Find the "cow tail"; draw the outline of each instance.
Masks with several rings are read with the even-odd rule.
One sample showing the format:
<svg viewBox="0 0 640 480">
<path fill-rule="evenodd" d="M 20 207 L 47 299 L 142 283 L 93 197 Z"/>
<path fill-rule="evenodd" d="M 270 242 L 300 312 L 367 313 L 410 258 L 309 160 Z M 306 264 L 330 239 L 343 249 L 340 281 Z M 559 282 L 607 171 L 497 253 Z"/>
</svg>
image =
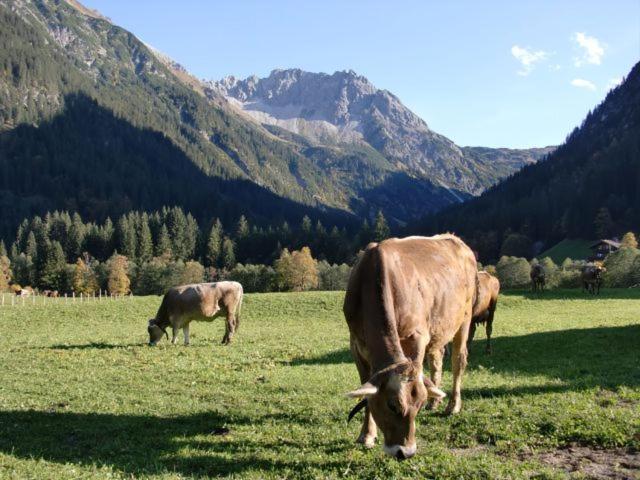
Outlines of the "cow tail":
<svg viewBox="0 0 640 480">
<path fill-rule="evenodd" d="M 244 293 L 242 289 L 240 298 L 238 304 L 235 317 L 235 327 L 237 331 L 239 328 L 243 301 L 244 295 Z"/>
<path fill-rule="evenodd" d="M 480 282 L 478 272 L 476 266 L 475 279 L 475 288 L 473 294 L 472 310 L 473 312 L 476 308 L 479 297 Z"/>
</svg>

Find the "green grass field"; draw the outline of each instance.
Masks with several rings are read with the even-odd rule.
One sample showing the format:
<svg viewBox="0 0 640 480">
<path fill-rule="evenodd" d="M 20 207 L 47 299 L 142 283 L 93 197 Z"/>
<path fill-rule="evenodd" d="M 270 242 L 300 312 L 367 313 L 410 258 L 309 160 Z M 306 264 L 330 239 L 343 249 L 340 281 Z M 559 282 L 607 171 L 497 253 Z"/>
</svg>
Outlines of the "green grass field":
<svg viewBox="0 0 640 480">
<path fill-rule="evenodd" d="M 472 347 L 464 387 L 462 413 L 454 417 L 423 411 L 419 416 L 417 457 L 401 463 L 384 455 L 380 447 L 368 451 L 354 444 L 361 417 L 347 425 L 346 415 L 355 402 L 343 394 L 360 383 L 348 351 L 348 331 L 341 313 L 342 293 L 265 294 L 246 295 L 239 334 L 231 347 L 220 346 L 224 322 L 192 325 L 192 346 L 172 346 L 165 341 L 155 349 L 146 346 L 146 322 L 159 306 L 159 296 L 80 304 L 28 305 L 0 308 L 0 478 L 196 478 L 221 476 L 239 478 L 566 478 L 566 473 L 543 459 L 562 453 L 567 446 L 635 454 L 640 446 L 640 290 L 609 291 L 598 298 L 582 296 L 578 291 L 556 291 L 536 296 L 525 293 L 503 294 L 495 317 L 493 355 L 484 354 L 484 330 L 480 328 Z M 445 388 L 450 388 L 451 374 L 445 371 Z"/>
<path fill-rule="evenodd" d="M 549 256 L 558 266 L 567 258 L 575 260 L 585 260 L 593 254 L 589 247 L 596 241 L 581 240 L 579 239 L 565 239 L 538 255 L 537 258 L 542 259 Z"/>
</svg>

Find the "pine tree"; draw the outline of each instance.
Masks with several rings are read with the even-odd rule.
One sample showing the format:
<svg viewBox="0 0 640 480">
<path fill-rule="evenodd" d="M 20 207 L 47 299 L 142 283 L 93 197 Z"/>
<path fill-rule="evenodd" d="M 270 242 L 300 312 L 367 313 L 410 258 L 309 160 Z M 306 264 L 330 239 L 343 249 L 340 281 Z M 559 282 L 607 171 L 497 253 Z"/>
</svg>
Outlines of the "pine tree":
<svg viewBox="0 0 640 480">
<path fill-rule="evenodd" d="M 26 243 L 25 254 L 29 257 L 35 262 L 37 261 L 38 257 L 38 246 L 35 235 L 32 230 L 28 235 Z"/>
<path fill-rule="evenodd" d="M 233 268 L 236 264 L 235 246 L 233 241 L 229 238 L 225 237 L 222 244 L 222 263 L 225 268 L 229 270 Z"/>
<path fill-rule="evenodd" d="M 162 224 L 155 250 L 156 257 L 160 257 L 165 255 L 172 256 L 172 247 L 171 242 L 168 231 L 166 225 Z"/>
<path fill-rule="evenodd" d="M 222 242 L 223 228 L 219 219 L 216 219 L 211 228 L 207 241 L 205 257 L 206 264 L 208 267 L 219 266 L 219 262 L 222 249 Z"/>
<path fill-rule="evenodd" d="M 119 219 L 116 226 L 116 236 L 117 250 L 129 258 L 135 258 L 136 252 L 136 246 L 137 242 L 136 235 L 135 220 L 130 216 L 126 216 L 122 215 Z"/>
<path fill-rule="evenodd" d="M 186 260 L 188 251 L 187 230 L 187 219 L 183 211 L 179 207 L 175 207 L 168 210 L 166 217 L 166 225 L 171 241 L 173 257 L 177 260 Z"/>
<path fill-rule="evenodd" d="M 370 226 L 368 221 L 365 219 L 362 224 L 362 225 L 358 234 L 358 238 L 360 246 L 365 246 L 373 240 L 373 233 Z"/>
<path fill-rule="evenodd" d="M 249 234 L 250 231 L 248 222 L 245 216 L 243 215 L 242 214 L 240 218 L 239 218 L 236 230 L 236 238 L 238 239 L 242 239 L 246 238 Z"/>
<path fill-rule="evenodd" d="M 46 244 L 43 253 L 38 256 L 37 280 L 36 284 L 41 288 L 54 289 L 58 289 L 60 283 L 62 272 L 66 265 L 64 252 L 61 245 L 57 240 Z"/>
<path fill-rule="evenodd" d="M 376 219 L 374 224 L 373 235 L 374 241 L 379 242 L 389 237 L 390 235 L 390 230 L 388 226 L 387 222 L 382 211 L 380 209 L 377 214 Z"/>
<path fill-rule="evenodd" d="M 104 224 L 100 230 L 100 235 L 102 243 L 100 260 L 103 261 L 109 258 L 112 254 L 115 249 L 115 228 L 112 221 L 110 217 L 107 217 Z"/>
<path fill-rule="evenodd" d="M 116 253 L 109 259 L 108 266 L 108 289 L 111 294 L 118 295 L 127 295 L 130 291 L 130 280 L 128 276 L 128 259 L 124 256 Z"/>
<path fill-rule="evenodd" d="M 66 243 L 67 249 L 66 256 L 69 261 L 72 262 L 82 255 L 84 239 L 86 232 L 85 226 L 79 214 L 75 212 L 72 217 L 71 224 L 69 227 L 68 236 Z"/>
<path fill-rule="evenodd" d="M 138 221 L 137 244 L 136 252 L 138 260 L 142 263 L 150 261 L 153 256 L 153 244 L 149 222 L 148 215 L 144 212 L 140 217 Z"/>
<path fill-rule="evenodd" d="M 305 215 L 302 220 L 301 225 L 301 230 L 305 238 L 309 238 L 311 234 L 312 227 L 312 223 L 310 218 L 306 215 Z"/>
</svg>

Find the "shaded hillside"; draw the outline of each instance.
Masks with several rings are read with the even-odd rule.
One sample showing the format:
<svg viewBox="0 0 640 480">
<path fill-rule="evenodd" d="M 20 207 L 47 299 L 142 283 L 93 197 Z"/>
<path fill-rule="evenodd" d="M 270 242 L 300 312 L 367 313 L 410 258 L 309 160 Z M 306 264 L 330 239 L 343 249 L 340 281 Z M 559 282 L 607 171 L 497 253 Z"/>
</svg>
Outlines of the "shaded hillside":
<svg viewBox="0 0 640 480">
<path fill-rule="evenodd" d="M 108 216 L 115 217 L 137 208 L 148 211 L 159 209 L 166 205 L 180 205 L 203 222 L 217 216 L 230 225 L 250 207 L 254 218 L 260 223 L 297 222 L 307 213 L 328 223 L 349 224 L 354 220 L 344 211 L 320 211 L 280 197 L 248 180 L 210 177 L 196 166 L 186 154 L 161 133 L 133 126 L 85 95 L 76 94 L 64 98 L 65 108 L 59 114 L 35 127 L 28 124 L 0 133 L 0 216 L 2 220 L 0 236 L 7 238 L 15 233 L 12 227 L 34 212 L 41 214 L 55 209 L 72 211 L 94 220 L 103 220 Z"/>
<path fill-rule="evenodd" d="M 427 218 L 412 230 L 424 233 L 447 230 L 455 231 L 469 240 L 485 259 L 494 259 L 499 255 L 502 242 L 510 232 L 519 232 L 533 241 L 539 241 L 548 246 L 564 238 L 595 238 L 619 234 L 628 230 L 637 230 L 640 223 L 640 64 L 636 64 L 622 84 L 608 93 L 605 99 L 545 162 L 526 167 L 507 180 L 489 190 L 480 197 Z"/>
</svg>

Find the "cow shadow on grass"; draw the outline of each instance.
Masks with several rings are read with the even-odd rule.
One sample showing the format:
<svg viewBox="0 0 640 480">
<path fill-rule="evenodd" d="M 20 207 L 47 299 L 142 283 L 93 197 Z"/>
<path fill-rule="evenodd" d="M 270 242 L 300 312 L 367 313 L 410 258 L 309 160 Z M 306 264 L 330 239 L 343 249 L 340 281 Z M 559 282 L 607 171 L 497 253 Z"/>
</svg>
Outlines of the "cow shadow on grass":
<svg viewBox="0 0 640 480">
<path fill-rule="evenodd" d="M 542 332 L 510 337 L 493 337 L 492 342 L 492 354 L 485 353 L 486 340 L 482 338 L 473 341 L 469 351 L 469 365 L 466 374 L 472 376 L 475 369 L 487 369 L 495 373 L 524 377 L 542 376 L 551 380 L 548 385 L 532 386 L 465 389 L 467 395 L 484 397 L 489 396 L 513 395 L 580 390 L 594 387 L 611 388 L 640 385 L 640 357 L 637 352 L 640 341 L 640 324 L 620 327 L 603 327 Z M 328 352 L 315 357 L 302 357 L 291 361 L 289 365 L 324 365 L 353 363 L 350 350 L 346 348 Z M 444 368 L 450 371 L 450 359 L 445 359 Z"/>
<path fill-rule="evenodd" d="M 101 342 L 93 342 L 86 344 L 59 344 L 48 346 L 43 348 L 54 350 L 94 350 L 125 349 L 131 347 L 139 347 L 144 346 L 147 344 L 142 342 L 138 343 L 118 344 L 113 344 Z"/>
<path fill-rule="evenodd" d="M 501 292 L 501 296 L 512 297 L 517 297 L 521 296 L 530 300 L 590 300 L 596 301 L 617 300 L 625 299 L 630 300 L 636 300 L 640 299 L 640 289 L 636 288 L 632 289 L 611 289 L 603 287 L 598 295 L 591 294 L 578 288 L 572 289 L 561 289 L 545 290 L 541 292 L 534 292 L 529 289 L 525 290 L 508 290 Z"/>
<path fill-rule="evenodd" d="M 234 439 L 234 432 L 243 426 L 264 425 L 265 431 L 271 421 L 304 422 L 305 418 L 281 414 L 247 417 L 235 415 L 227 418 L 215 413 L 204 413 L 167 418 L 141 415 L 88 414 L 59 411 L 1 411 L 0 416 L 0 451 L 15 458 L 36 459 L 65 464 L 108 466 L 120 472 L 134 476 L 159 474 L 167 472 L 179 473 L 185 476 L 204 477 L 236 474 L 241 476 L 246 471 L 290 470 L 304 468 L 336 469 L 340 463 L 325 460 L 303 459 L 293 454 L 297 446 L 285 441 L 262 442 L 258 440 Z M 348 449 L 352 444 L 339 445 L 328 439 L 326 444 L 314 442 L 313 449 L 330 455 L 336 448 Z"/>
<path fill-rule="evenodd" d="M 640 324 L 616 327 L 601 327 L 542 332 L 518 336 L 492 338 L 492 355 L 484 353 L 485 339 L 475 340 L 470 348 L 468 373 L 472 376 L 475 369 L 487 369 L 493 372 L 510 376 L 525 377 L 543 376 L 550 380 L 549 385 L 468 389 L 466 394 L 482 396 L 514 395 L 583 390 L 595 387 L 615 389 L 624 386 L 634 387 L 640 385 L 640 358 L 637 353 L 640 343 Z"/>
<path fill-rule="evenodd" d="M 349 348 L 344 349 L 340 349 L 324 353 L 318 356 L 312 357 L 301 357 L 295 358 L 286 363 L 291 366 L 308 365 L 329 365 L 347 363 L 353 363 L 353 359 Z"/>
</svg>

